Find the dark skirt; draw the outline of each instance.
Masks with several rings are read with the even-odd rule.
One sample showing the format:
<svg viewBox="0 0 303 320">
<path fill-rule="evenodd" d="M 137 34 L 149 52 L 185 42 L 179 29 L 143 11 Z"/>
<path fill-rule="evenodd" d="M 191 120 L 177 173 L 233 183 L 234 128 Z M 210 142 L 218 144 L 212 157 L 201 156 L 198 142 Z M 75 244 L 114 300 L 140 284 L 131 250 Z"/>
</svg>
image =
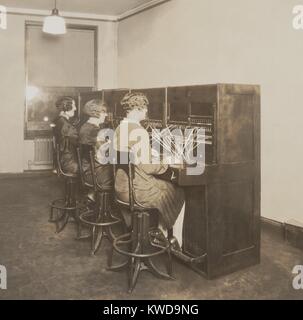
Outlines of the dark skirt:
<svg viewBox="0 0 303 320">
<path fill-rule="evenodd" d="M 96 181 L 98 185 L 102 188 L 106 189 L 110 189 L 113 188 L 114 184 L 114 180 L 113 167 L 112 165 L 103 165 L 97 164 L 95 168 L 96 177 Z M 84 165 L 83 168 L 85 179 L 89 184 L 93 184 L 92 176 L 90 168 L 86 165 Z"/>
<path fill-rule="evenodd" d="M 71 152 L 64 152 L 61 156 L 61 161 L 60 161 L 62 169 L 63 172 L 67 174 L 77 174 L 78 172 L 78 164 L 76 156 Z"/>
</svg>

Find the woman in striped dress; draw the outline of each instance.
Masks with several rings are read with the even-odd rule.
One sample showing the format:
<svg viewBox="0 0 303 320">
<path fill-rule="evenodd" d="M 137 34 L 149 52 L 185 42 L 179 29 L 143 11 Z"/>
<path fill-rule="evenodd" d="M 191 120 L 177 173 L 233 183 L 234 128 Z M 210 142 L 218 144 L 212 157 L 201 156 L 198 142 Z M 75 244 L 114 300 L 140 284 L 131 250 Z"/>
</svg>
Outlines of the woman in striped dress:
<svg viewBox="0 0 303 320">
<path fill-rule="evenodd" d="M 160 179 L 156 177 L 166 172 L 168 165 L 163 163 L 155 164 L 150 161 L 140 163 L 135 165 L 135 173 L 133 182 L 134 188 L 134 194 L 137 202 L 145 207 L 158 209 L 160 216 L 160 223 L 167 229 L 172 229 L 184 204 L 184 190 L 169 182 Z M 121 102 L 126 115 L 116 130 L 114 138 L 114 149 L 121 152 L 129 152 L 136 143 L 130 139 L 130 135 L 140 133 L 140 139 L 145 142 L 144 146 L 146 149 L 142 153 L 151 155 L 148 132 L 141 126 L 140 122 L 146 118 L 149 103 L 147 97 L 141 93 L 130 93 L 125 96 Z M 129 193 L 128 176 L 122 169 L 118 169 L 116 174 L 115 189 L 117 197 L 122 201 L 129 201 Z"/>
</svg>

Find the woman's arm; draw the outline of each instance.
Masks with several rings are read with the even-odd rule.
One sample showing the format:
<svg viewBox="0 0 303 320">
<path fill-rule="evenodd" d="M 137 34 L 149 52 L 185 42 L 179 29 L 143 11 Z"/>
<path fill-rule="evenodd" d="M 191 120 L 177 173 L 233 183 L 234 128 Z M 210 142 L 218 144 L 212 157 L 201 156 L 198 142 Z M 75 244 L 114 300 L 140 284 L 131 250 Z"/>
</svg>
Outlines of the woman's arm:
<svg viewBox="0 0 303 320">
<path fill-rule="evenodd" d="M 148 150 L 150 150 L 149 155 L 150 153 L 150 164 L 141 164 L 141 168 L 145 173 L 155 175 L 161 175 L 167 171 L 168 167 L 168 165 L 160 162 L 160 157 L 159 153 L 155 150 L 151 148 Z"/>
<path fill-rule="evenodd" d="M 69 142 L 74 145 L 76 145 L 78 142 L 78 133 L 75 127 L 74 127 L 70 124 L 69 123 L 65 123 L 62 128 L 61 131 L 62 136 L 65 138 L 69 138 Z"/>
<path fill-rule="evenodd" d="M 146 174 L 155 175 L 160 175 L 166 172 L 168 168 L 168 165 L 164 164 L 139 164 L 139 168 L 143 170 Z"/>
</svg>

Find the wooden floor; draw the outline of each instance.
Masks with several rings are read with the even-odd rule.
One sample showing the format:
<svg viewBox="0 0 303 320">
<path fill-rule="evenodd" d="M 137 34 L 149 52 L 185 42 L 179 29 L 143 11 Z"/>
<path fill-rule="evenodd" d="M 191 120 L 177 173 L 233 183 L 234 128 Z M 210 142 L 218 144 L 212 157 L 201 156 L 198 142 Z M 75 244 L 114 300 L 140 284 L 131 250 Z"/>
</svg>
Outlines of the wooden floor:
<svg viewBox="0 0 303 320">
<path fill-rule="evenodd" d="M 295 265 L 299 264 L 303 265 L 303 252 L 288 245 L 265 231 L 262 232 L 262 247 L 261 264 L 221 278 L 216 280 L 208 281 L 178 262 L 174 262 L 175 281 L 158 280 L 148 273 L 141 273 L 136 289 L 131 295 L 126 292 L 126 273 L 114 273 L 106 271 L 106 250 L 109 246 L 105 241 L 96 257 L 89 256 L 89 242 L 78 242 L 74 240 L 74 226 L 71 222 L 63 233 L 59 235 L 54 234 L 54 226 L 48 222 L 48 203 L 59 195 L 62 189 L 57 177 L 45 175 L 33 177 L 29 175 L 21 176 L 7 176 L 0 178 L 0 265 L 6 266 L 8 275 L 8 290 L 0 290 L 0 299 L 303 299 L 303 290 L 297 291 L 292 288 L 292 270 Z"/>
</svg>

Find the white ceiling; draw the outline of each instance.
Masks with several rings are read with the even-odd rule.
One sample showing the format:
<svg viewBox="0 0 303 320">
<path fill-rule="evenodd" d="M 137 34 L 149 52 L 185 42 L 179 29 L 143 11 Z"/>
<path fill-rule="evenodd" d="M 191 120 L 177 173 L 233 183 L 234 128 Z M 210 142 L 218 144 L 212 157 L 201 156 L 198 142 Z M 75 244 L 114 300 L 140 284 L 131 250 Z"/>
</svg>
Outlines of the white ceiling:
<svg viewBox="0 0 303 320">
<path fill-rule="evenodd" d="M 57 6 L 59 10 L 69 12 L 88 13 L 92 14 L 107 15 L 120 15 L 125 12 L 152 1 L 153 0 L 57 0 Z M 55 0 L 1 0 L 1 5 L 14 8 L 19 8 L 41 10 L 51 10 L 54 6 Z"/>
</svg>

